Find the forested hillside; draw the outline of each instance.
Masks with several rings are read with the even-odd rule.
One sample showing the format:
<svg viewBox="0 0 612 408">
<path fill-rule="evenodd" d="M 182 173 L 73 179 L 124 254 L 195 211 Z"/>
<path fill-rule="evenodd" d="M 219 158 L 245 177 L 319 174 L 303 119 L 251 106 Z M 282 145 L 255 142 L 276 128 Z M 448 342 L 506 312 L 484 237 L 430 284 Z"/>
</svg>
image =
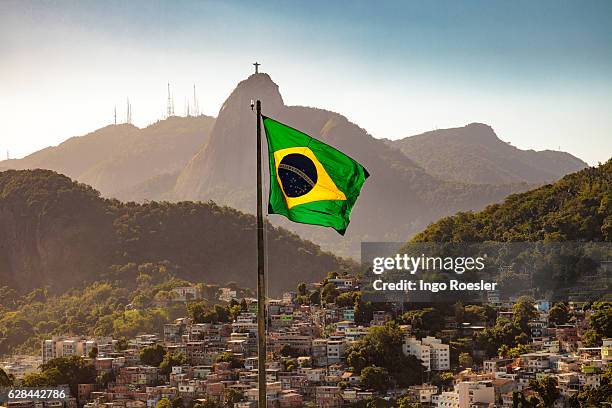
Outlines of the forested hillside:
<svg viewBox="0 0 612 408">
<path fill-rule="evenodd" d="M 55 293 L 106 277 L 121 278 L 121 267 L 131 263 L 168 262 L 176 266 L 176 277 L 209 283 L 235 281 L 243 286 L 254 286 L 256 274 L 256 248 L 255 217 L 212 203 L 190 202 L 152 202 L 143 204 L 125 203 L 115 200 L 102 199 L 97 191 L 88 186 L 74 182 L 67 177 L 48 170 L 9 171 L 0 172 L 0 284 L 23 292 L 39 287 L 47 287 Z M 268 226 L 266 234 L 270 289 L 275 294 L 302 281 L 316 280 L 329 271 L 352 266 L 332 255 L 321 251 L 318 246 L 280 228 Z"/>
<path fill-rule="evenodd" d="M 598 167 L 590 168 L 565 176 L 557 182 L 523 193 L 511 195 L 503 203 L 491 205 L 479 212 L 462 212 L 450 217 L 446 217 L 430 225 L 415 237 L 413 241 L 457 242 L 502 241 L 506 242 L 546 240 L 555 241 L 612 241 L 612 159 Z"/>
</svg>

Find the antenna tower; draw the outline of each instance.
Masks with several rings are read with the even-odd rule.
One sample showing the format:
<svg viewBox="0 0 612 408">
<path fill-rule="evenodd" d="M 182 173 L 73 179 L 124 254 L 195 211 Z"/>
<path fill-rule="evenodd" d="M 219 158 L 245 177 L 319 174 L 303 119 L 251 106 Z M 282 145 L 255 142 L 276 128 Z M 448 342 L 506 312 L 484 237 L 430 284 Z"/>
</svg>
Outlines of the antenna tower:
<svg viewBox="0 0 612 408">
<path fill-rule="evenodd" d="M 129 101 L 129 96 L 127 99 L 126 122 L 127 124 L 131 124 L 132 122 L 132 114 L 131 105 Z"/>
<path fill-rule="evenodd" d="M 196 90 L 196 86 L 194 83 L 193 88 L 193 102 L 194 106 L 193 108 L 194 116 L 198 116 L 200 115 L 199 104 L 197 97 Z"/>
<path fill-rule="evenodd" d="M 167 94 L 168 92 L 167 99 L 167 116 L 168 118 L 172 116 L 174 116 L 174 105 L 173 100 L 170 89 L 170 84 L 168 81 L 167 88 Z"/>
</svg>

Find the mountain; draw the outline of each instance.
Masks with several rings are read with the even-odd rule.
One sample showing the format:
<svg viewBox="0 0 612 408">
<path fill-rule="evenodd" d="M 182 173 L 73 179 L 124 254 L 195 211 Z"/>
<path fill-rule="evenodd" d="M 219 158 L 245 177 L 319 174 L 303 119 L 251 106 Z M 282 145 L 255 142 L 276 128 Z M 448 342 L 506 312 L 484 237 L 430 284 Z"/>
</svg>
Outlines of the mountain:
<svg viewBox="0 0 612 408">
<path fill-rule="evenodd" d="M 231 280 L 244 287 L 253 287 L 256 279 L 256 245 L 255 218 L 228 207 L 221 207 L 213 203 L 178 202 L 123 203 L 117 200 L 103 199 L 97 190 L 51 171 L 40 170 L 0 171 L 0 286 L 9 286 L 22 292 L 38 287 L 48 286 L 52 292 L 63 293 L 66 289 L 101 279 L 121 279 L 122 271 L 131 270 L 128 266 L 164 262 L 177 269 L 177 278 L 223 284 Z M 329 271 L 352 268 L 353 264 L 321 251 L 317 245 L 303 240 L 288 231 L 268 225 L 266 233 L 269 289 L 273 295 L 294 286 L 301 281 L 313 281 L 321 278 Z"/>
<path fill-rule="evenodd" d="M 211 132 L 210 140 L 192 159 L 180 174 L 174 189 L 174 198 L 182 200 L 210 200 L 253 213 L 255 205 L 255 115 L 250 106 L 251 99 L 261 99 L 263 113 L 301 130 L 343 151 L 364 165 L 371 175 L 365 185 L 352 215 L 352 221 L 344 239 L 340 240 L 334 231 L 318 227 L 290 224 L 278 216 L 270 217 L 275 224 L 287 226 L 299 234 L 341 254 L 358 256 L 360 241 L 400 240 L 415 233 L 437 218 L 463 210 L 479 209 L 490 203 L 499 201 L 512 192 L 523 191 L 529 187 L 525 184 L 502 185 L 472 185 L 456 182 L 448 182 L 430 174 L 400 151 L 375 138 L 340 114 L 316 108 L 285 105 L 278 87 L 267 74 L 259 73 L 241 81 L 222 106 Z"/>
<path fill-rule="evenodd" d="M 223 104 L 216 119 L 207 117 L 187 118 L 172 117 L 143 129 L 127 125 L 109 126 L 85 136 L 73 138 L 56 147 L 48 148 L 22 159 L 0 162 L 0 168 L 45 168 L 55 170 L 94 187 L 106 197 L 112 197 L 127 201 L 165 200 L 170 201 L 192 200 L 211 201 L 251 213 L 255 210 L 255 115 L 249 103 L 254 99 L 262 99 L 263 113 L 301 130 L 345 152 L 364 165 L 371 175 L 364 187 L 352 215 L 352 222 L 342 240 L 332 229 L 291 223 L 276 214 L 269 218 L 274 225 L 282 226 L 340 255 L 358 257 L 361 241 L 402 241 L 426 227 L 429 223 L 458 211 L 478 210 L 511 194 L 529 189 L 548 177 L 528 178 L 529 172 L 546 173 L 534 164 L 521 166 L 527 173 L 501 181 L 497 178 L 488 184 L 469 182 L 471 172 L 481 172 L 483 167 L 478 160 L 467 160 L 463 169 L 453 170 L 453 174 L 438 174 L 384 141 L 372 137 L 368 132 L 338 113 L 312 107 L 288 106 L 284 102 L 278 87 L 266 73 L 252 75 L 239 83 Z M 484 129 L 477 132 L 469 131 L 475 151 L 481 149 L 486 158 L 489 145 L 503 145 L 505 149 L 518 150 L 500 141 L 486 125 L 468 125 L 469 129 Z M 550 178 L 557 178 L 565 172 L 575 170 L 558 159 L 562 153 L 552 152 L 558 168 Z M 442 139 L 439 154 L 433 148 L 431 161 L 451 162 Z M 544 162 L 545 152 L 533 152 L 539 158 L 530 162 Z M 501 158 L 487 164 L 494 167 L 505 161 Z M 551 170 L 554 164 L 548 164 L 544 168 Z"/>
<path fill-rule="evenodd" d="M 133 195 L 138 198 L 143 183 L 160 176 L 168 177 L 182 169 L 197 150 L 206 143 L 215 118 L 204 116 L 196 117 L 171 117 L 141 129 L 129 124 L 110 125 L 83 136 L 73 137 L 57 146 L 44 149 L 21 159 L 0 162 L 0 168 L 9 169 L 26 169 L 43 168 L 59 172 L 102 191 L 105 196 L 131 199 Z"/>
<path fill-rule="evenodd" d="M 387 144 L 401 150 L 404 154 L 431 174 L 444 179 L 470 183 L 493 184 L 522 183 L 540 184 L 552 182 L 567 174 L 580 170 L 588 166 L 585 162 L 565 152 L 547 150 L 543 151 L 521 150 L 501 140 L 490 126 L 479 123 L 472 123 L 464 127 L 436 130 L 398 140 L 386 140 Z"/>
<path fill-rule="evenodd" d="M 598 167 L 588 168 L 566 176 L 554 183 L 524 193 L 511 195 L 503 203 L 491 205 L 479 213 L 466 212 L 442 219 L 432 224 L 414 238 L 415 241 L 447 242 L 516 241 L 536 241 L 540 240 L 557 241 L 612 241 L 612 159 Z"/>
</svg>

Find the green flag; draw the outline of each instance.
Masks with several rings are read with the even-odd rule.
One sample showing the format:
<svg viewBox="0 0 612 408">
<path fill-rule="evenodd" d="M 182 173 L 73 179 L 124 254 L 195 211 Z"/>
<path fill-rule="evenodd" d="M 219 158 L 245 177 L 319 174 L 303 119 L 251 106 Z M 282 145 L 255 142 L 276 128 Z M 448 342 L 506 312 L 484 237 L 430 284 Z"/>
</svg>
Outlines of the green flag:
<svg viewBox="0 0 612 408">
<path fill-rule="evenodd" d="M 332 147 L 297 130 L 265 116 L 262 116 L 267 138 L 270 164 L 270 177 L 269 214 L 282 214 L 294 222 L 332 227 L 343 236 L 349 223 L 350 213 L 360 193 L 362 186 L 369 174 L 363 166 L 348 156 Z"/>
</svg>

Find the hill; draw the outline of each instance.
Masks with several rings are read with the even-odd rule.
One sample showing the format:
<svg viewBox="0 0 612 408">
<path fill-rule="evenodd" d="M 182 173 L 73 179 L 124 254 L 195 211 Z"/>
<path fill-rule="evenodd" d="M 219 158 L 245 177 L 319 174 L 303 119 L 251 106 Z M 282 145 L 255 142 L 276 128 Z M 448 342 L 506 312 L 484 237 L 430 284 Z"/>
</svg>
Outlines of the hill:
<svg viewBox="0 0 612 408">
<path fill-rule="evenodd" d="M 126 265 L 165 262 L 175 266 L 177 278 L 223 284 L 233 280 L 243 287 L 254 286 L 255 279 L 256 251 L 255 217 L 212 203 L 190 202 L 151 202 L 143 204 L 127 203 L 101 198 L 99 192 L 88 186 L 74 182 L 67 177 L 48 170 L 0 171 L 0 283 L 23 292 L 39 287 L 49 287 L 51 292 L 62 293 L 69 288 L 105 278 L 123 279 Z M 293 287 L 300 281 L 315 281 L 328 272 L 353 266 L 285 230 L 268 225 L 266 235 L 268 246 L 269 285 L 272 295 Z"/>
<path fill-rule="evenodd" d="M 56 171 L 79 181 L 90 185 L 102 192 L 105 196 L 131 199 L 133 195 L 138 197 L 142 183 L 159 176 L 168 176 L 181 170 L 197 150 L 207 142 L 215 118 L 204 116 L 196 117 L 171 117 L 141 129 L 129 124 L 110 125 L 83 136 L 73 137 L 57 146 L 44 149 L 22 159 L 8 160 L 0 162 L 0 169 L 29 169 L 42 168 Z M 137 189 L 134 194 L 131 189 Z"/>
<path fill-rule="evenodd" d="M 23 159 L 0 162 L 0 168 L 45 168 L 55 170 L 94 187 L 105 197 L 113 197 L 124 201 L 173 200 L 213 201 L 252 214 L 255 208 L 255 117 L 250 105 L 251 98 L 262 99 L 263 113 L 306 132 L 347 153 L 365 166 L 371 175 L 353 212 L 351 224 L 344 238 L 339 239 L 337 233 L 330 229 L 291 223 L 279 216 L 270 216 L 270 221 L 275 225 L 284 227 L 340 255 L 358 257 L 361 241 L 399 241 L 412 236 L 433 221 L 460 211 L 478 210 L 511 194 L 529 189 L 545 180 L 557 178 L 585 164 L 576 160 L 559 160 L 561 153 L 552 152 L 552 160 L 540 159 L 549 153 L 537 151 L 536 158 L 518 165 L 514 159 L 512 166 L 526 170 L 517 176 L 490 179 L 491 184 L 483 184 L 483 179 L 471 175 L 476 173 L 495 174 L 508 154 L 501 152 L 501 158 L 490 159 L 489 145 L 496 145 L 494 151 L 505 149 L 518 150 L 497 139 L 492 130 L 484 125 L 469 125 L 467 135 L 458 146 L 465 146 L 469 138 L 476 152 L 493 161 L 486 166 L 474 158 L 462 159 L 461 166 L 439 173 L 379 139 L 338 113 L 318 108 L 286 105 L 276 83 L 266 74 L 254 74 L 238 84 L 222 106 L 216 119 L 205 117 L 170 118 L 143 129 L 127 125 L 109 126 L 85 136 L 70 139 L 56 147 L 45 149 Z M 427 154 L 433 161 L 454 166 L 449 155 L 456 154 L 445 150 L 448 140 L 422 136 L 431 147 Z M 534 178 L 527 177 L 532 173 L 537 174 Z M 471 132 L 477 128 L 483 132 Z"/>
<path fill-rule="evenodd" d="M 443 179 L 471 183 L 495 184 L 522 183 L 541 184 L 555 181 L 565 175 L 588 167 L 585 162 L 565 152 L 547 150 L 543 151 L 521 150 L 501 140 L 490 126 L 479 123 L 472 123 L 463 127 L 431 131 L 397 140 L 386 140 L 387 144 L 399 149 L 408 157 L 430 173 Z"/>
<path fill-rule="evenodd" d="M 272 216 L 272 222 L 290 228 L 299 234 L 341 254 L 358 256 L 360 242 L 365 241 L 398 240 L 412 235 L 439 217 L 463 210 L 479 209 L 490 203 L 498 201 L 513 192 L 527 190 L 527 184 L 516 184 L 500 186 L 488 185 L 470 185 L 465 183 L 449 182 L 433 176 L 398 150 L 390 147 L 341 115 L 330 111 L 308 107 L 285 105 L 278 87 L 267 74 L 255 74 L 240 83 L 223 104 L 211 133 L 209 143 L 198 152 L 180 174 L 174 189 L 174 198 L 184 200 L 210 200 L 253 213 L 255 205 L 255 118 L 249 103 L 255 96 L 262 100 L 263 113 L 301 130 L 343 151 L 364 165 L 371 175 L 353 212 L 351 224 L 344 239 L 340 240 L 334 231 L 318 227 L 290 224 L 280 217 Z"/>
<path fill-rule="evenodd" d="M 491 205 L 480 212 L 465 212 L 444 218 L 430 225 L 422 232 L 415 236 L 414 241 L 420 242 L 427 241 L 437 242 L 526 241 L 548 240 L 553 241 L 612 241 L 612 159 L 596 168 L 588 168 L 566 176 L 554 183 L 524 193 L 511 195 L 503 203 Z"/>
</svg>

